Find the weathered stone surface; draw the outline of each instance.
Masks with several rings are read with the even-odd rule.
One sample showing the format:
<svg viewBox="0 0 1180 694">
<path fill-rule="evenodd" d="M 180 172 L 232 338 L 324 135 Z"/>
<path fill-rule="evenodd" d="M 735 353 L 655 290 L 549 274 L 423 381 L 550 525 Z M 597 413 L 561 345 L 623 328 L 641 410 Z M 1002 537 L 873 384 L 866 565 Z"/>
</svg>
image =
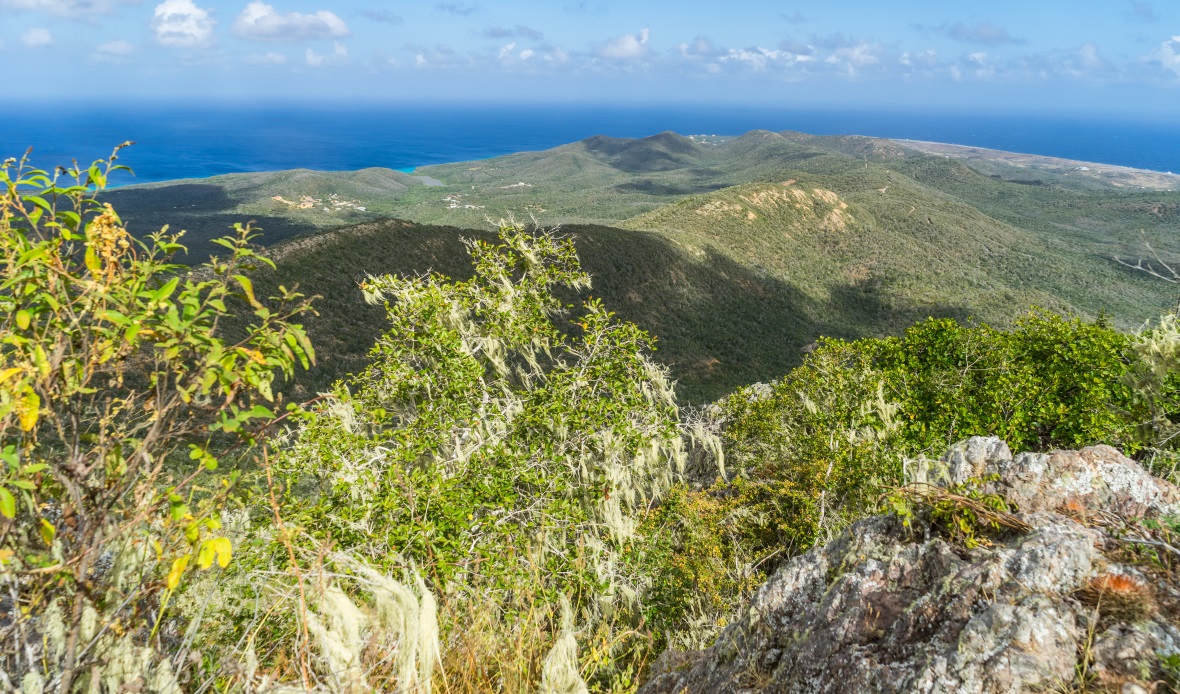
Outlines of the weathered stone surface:
<svg viewBox="0 0 1180 694">
<path fill-rule="evenodd" d="M 640 694 L 711 694 L 715 692 L 907 692 L 1008 693 L 1059 688 L 1074 679 L 1082 644 L 1089 636 L 1094 611 L 1074 598 L 1074 592 L 1111 564 L 1102 554 L 1103 532 L 1079 522 L 1079 514 L 1103 509 L 1148 516 L 1178 512 L 1178 489 L 1153 477 L 1109 446 L 1081 450 L 1015 456 L 996 438 L 974 438 L 953 447 L 942 459 L 951 484 L 984 474 L 999 474 L 996 490 L 1014 499 L 1031 531 L 970 550 L 937 537 L 917 537 L 891 516 L 873 516 L 854 525 L 826 547 L 817 548 L 785 564 L 762 586 L 745 614 L 728 627 L 708 651 L 663 657 Z M 1180 632 L 1166 615 L 1138 625 L 1109 625 L 1093 640 L 1094 669 L 1116 687 L 1150 685 L 1143 669 L 1180 645 Z"/>
<path fill-rule="evenodd" d="M 1077 451 L 1055 451 L 1048 453 L 1023 453 L 1008 461 L 997 461 L 996 466 L 1001 477 L 1002 493 L 1023 511 L 1064 510 L 1088 512 L 1105 511 L 1128 516 L 1157 516 L 1180 512 L 1180 495 L 1175 487 L 1158 480 L 1136 463 L 1109 446 L 1095 446 Z"/>
<path fill-rule="evenodd" d="M 1150 678 L 1150 671 L 1155 654 L 1163 648 L 1163 644 L 1154 634 L 1131 625 L 1117 625 L 1107 630 L 1096 638 L 1092 646 L 1093 668 L 1100 678 L 1107 679 L 1129 676 L 1145 679 Z"/>
</svg>

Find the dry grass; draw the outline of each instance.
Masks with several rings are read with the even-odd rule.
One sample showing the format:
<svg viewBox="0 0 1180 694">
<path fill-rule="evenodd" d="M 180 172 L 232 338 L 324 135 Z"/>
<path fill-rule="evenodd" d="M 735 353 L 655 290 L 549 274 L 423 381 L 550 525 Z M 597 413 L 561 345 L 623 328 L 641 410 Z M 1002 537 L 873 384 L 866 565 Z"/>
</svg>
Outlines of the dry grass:
<svg viewBox="0 0 1180 694">
<path fill-rule="evenodd" d="M 1104 573 L 1090 579 L 1077 593 L 1078 597 L 1082 602 L 1095 608 L 1102 617 L 1125 622 L 1137 622 L 1148 618 L 1157 612 L 1152 587 L 1144 581 L 1128 575 Z"/>
</svg>

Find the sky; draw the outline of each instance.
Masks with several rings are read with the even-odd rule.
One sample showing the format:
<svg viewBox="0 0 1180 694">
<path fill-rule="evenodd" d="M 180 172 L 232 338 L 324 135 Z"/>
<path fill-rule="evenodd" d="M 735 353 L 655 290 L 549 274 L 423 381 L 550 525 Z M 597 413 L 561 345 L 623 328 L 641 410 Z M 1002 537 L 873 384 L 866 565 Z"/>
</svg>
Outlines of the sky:
<svg viewBox="0 0 1180 694">
<path fill-rule="evenodd" d="M 790 106 L 944 107 L 974 110 L 1083 111 L 1166 118 L 1180 111 L 1180 3 L 1175 0 L 998 0 L 769 2 L 765 0 L 512 0 L 458 0 L 379 3 L 371 0 L 0 0 L 0 57 L 7 75 L 20 75 L 19 86 L 8 85 L 0 101 L 22 98 L 109 100 L 166 99 L 335 101 L 450 101 L 648 103 L 712 103 Z"/>
</svg>

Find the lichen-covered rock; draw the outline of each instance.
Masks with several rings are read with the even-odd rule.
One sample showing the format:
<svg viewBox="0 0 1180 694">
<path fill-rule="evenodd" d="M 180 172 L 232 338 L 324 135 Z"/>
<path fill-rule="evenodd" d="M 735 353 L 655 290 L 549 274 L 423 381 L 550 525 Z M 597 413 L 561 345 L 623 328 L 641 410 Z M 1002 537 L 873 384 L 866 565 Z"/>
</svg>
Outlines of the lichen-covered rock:
<svg viewBox="0 0 1180 694">
<path fill-rule="evenodd" d="M 999 475 L 993 487 L 1016 503 L 1030 532 L 1006 535 L 989 546 L 966 549 L 936 535 L 918 536 L 892 516 L 874 516 L 855 524 L 826 547 L 816 548 L 784 565 L 762 586 L 744 615 L 728 627 L 708 651 L 664 656 L 640 694 L 712 694 L 716 692 L 902 692 L 1011 693 L 1064 687 L 1075 678 L 1081 657 L 1091 657 L 1090 670 L 1114 686 L 1148 686 L 1157 653 L 1167 655 L 1180 644 L 1180 634 L 1171 615 L 1158 615 L 1138 624 L 1115 624 L 1075 597 L 1081 587 L 1114 564 L 1103 555 L 1104 531 L 1087 526 L 1079 516 L 1101 510 L 1140 515 L 1165 515 L 1180 511 L 1177 488 L 1152 476 L 1110 447 L 1013 456 L 1004 442 L 994 438 L 974 438 L 955 446 L 942 458 L 946 478 L 955 485 L 982 475 Z"/>
</svg>

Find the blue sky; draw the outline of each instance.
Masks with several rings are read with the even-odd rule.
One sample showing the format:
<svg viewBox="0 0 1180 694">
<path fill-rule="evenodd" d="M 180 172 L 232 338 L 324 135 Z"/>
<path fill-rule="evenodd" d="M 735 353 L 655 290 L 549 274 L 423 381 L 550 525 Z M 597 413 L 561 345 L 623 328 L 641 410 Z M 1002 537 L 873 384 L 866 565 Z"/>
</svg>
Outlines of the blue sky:
<svg viewBox="0 0 1180 694">
<path fill-rule="evenodd" d="M 1180 111 L 1180 1 L 984 0 L 885 2 L 842 0 L 803 3 L 762 1 L 456 0 L 385 3 L 299 0 L 0 0 L 0 57 L 10 74 L 23 74 L 22 93 L 39 97 L 253 99 L 453 100 L 647 102 L 705 102 L 826 106 L 941 106 L 972 109 L 1109 111 L 1164 116 Z"/>
</svg>

